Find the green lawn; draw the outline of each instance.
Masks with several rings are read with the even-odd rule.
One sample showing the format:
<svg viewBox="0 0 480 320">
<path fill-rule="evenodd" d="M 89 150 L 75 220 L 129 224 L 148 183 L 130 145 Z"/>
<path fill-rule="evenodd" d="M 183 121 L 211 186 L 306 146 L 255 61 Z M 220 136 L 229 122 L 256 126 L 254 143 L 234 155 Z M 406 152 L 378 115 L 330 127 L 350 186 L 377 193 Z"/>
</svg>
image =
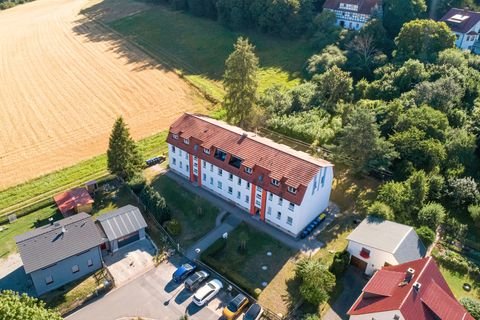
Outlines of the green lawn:
<svg viewBox="0 0 480 320">
<path fill-rule="evenodd" d="M 206 87 L 213 91 L 213 96 L 221 96 L 220 83 L 212 84 L 211 80 L 218 82 L 221 78 L 224 71 L 224 63 L 229 54 L 233 51 L 233 45 L 239 35 L 247 36 L 256 47 L 256 52 L 259 57 L 262 69 L 259 75 L 260 79 L 260 91 L 274 84 L 284 85 L 290 87 L 298 83 L 300 75 L 298 74 L 308 57 L 312 55 L 313 51 L 307 40 L 285 40 L 253 32 L 244 34 L 232 31 L 222 26 L 218 22 L 207 19 L 195 17 L 178 11 L 173 11 L 161 4 L 143 12 L 107 24 L 112 28 L 144 47 L 174 68 L 179 70 L 190 80 L 201 87 Z"/>
<path fill-rule="evenodd" d="M 195 195 L 184 188 L 175 181 L 164 175 L 158 175 L 152 182 L 152 186 L 166 199 L 167 205 L 172 209 L 172 217 L 180 221 L 182 228 L 182 233 L 175 238 L 182 246 L 187 247 L 194 243 L 210 231 L 215 227 L 215 220 L 218 214 L 218 208 L 214 206 L 209 202 Z M 201 207 L 201 212 L 197 209 Z"/>
<path fill-rule="evenodd" d="M 123 185 L 117 190 L 111 192 L 99 191 L 95 196 L 95 200 L 92 212 L 92 216 L 96 217 L 113 210 L 124 206 L 129 204 L 133 205 L 138 206 L 136 199 L 132 195 L 129 190 L 127 186 Z"/>
<path fill-rule="evenodd" d="M 458 300 L 464 297 L 467 297 L 476 299 L 480 299 L 480 290 L 479 283 L 475 284 L 475 281 L 467 277 L 467 275 L 457 273 L 443 267 L 439 267 L 441 272 L 455 296 Z M 463 289 L 463 283 L 468 283 L 474 287 L 469 293 Z"/>
<path fill-rule="evenodd" d="M 265 233 L 258 231 L 245 223 L 241 223 L 234 231 L 229 234 L 225 247 L 219 251 L 215 252 L 215 244 L 205 250 L 201 257 L 202 260 L 251 293 L 257 288 L 263 289 L 262 282 L 270 282 L 282 268 L 289 259 L 295 255 L 295 251 L 269 236 Z M 242 235 L 246 235 L 246 252 L 239 251 L 239 248 L 242 241 Z M 268 270 L 263 270 L 261 266 L 266 266 Z M 272 252 L 271 256 L 267 256 L 267 252 Z M 281 299 L 279 293 L 277 293 L 277 299 Z M 220 238 L 217 242 L 226 241 Z"/>
</svg>

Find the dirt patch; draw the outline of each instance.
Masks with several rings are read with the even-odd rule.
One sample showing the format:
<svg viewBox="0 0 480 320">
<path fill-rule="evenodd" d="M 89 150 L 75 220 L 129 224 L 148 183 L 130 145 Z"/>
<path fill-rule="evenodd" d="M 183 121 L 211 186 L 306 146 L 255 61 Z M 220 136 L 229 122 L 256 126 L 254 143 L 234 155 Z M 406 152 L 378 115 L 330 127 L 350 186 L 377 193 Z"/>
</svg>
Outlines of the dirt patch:
<svg viewBox="0 0 480 320">
<path fill-rule="evenodd" d="M 0 170 L 2 174 L 0 189 L 13 185 L 105 152 L 111 127 L 116 117 L 123 114 L 135 139 L 142 138 L 165 129 L 184 111 L 205 112 L 207 104 L 193 89 L 173 72 L 152 60 L 136 48 L 79 14 L 80 10 L 86 6 L 86 0 L 41 0 L 0 12 L 0 100 Z"/>
</svg>

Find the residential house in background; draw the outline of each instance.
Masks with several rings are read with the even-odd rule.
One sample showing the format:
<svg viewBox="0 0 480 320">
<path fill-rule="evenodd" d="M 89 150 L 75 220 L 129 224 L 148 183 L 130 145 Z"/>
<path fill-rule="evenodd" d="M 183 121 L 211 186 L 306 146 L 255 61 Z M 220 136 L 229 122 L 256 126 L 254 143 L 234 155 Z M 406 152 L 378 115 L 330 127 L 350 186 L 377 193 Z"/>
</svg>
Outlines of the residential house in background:
<svg viewBox="0 0 480 320">
<path fill-rule="evenodd" d="M 26 273 L 31 279 L 38 295 L 41 295 L 77 279 L 81 278 L 101 268 L 102 262 L 100 247 L 103 241 L 91 216 L 82 212 L 15 237 L 16 242 Z"/>
<path fill-rule="evenodd" d="M 85 188 L 75 188 L 70 190 L 63 192 L 54 196 L 54 200 L 59 210 L 65 218 L 76 213 L 82 212 L 91 213 L 94 201 L 93 199 Z"/>
<path fill-rule="evenodd" d="M 347 249 L 351 256 L 351 264 L 356 266 L 362 270 L 365 274 L 370 275 L 384 266 L 397 265 L 424 257 L 426 253 L 426 249 L 413 228 L 409 226 L 390 221 L 367 217 L 348 235 L 347 239 L 349 243 Z"/>
<path fill-rule="evenodd" d="M 382 0 L 326 0 L 322 9 L 332 11 L 336 16 L 336 24 L 344 28 L 358 30 L 374 15 L 382 16 Z"/>
<path fill-rule="evenodd" d="M 456 37 L 455 45 L 462 50 L 474 51 L 475 53 L 480 54 L 480 45 L 479 41 L 480 27 L 480 13 L 464 9 L 452 8 L 439 20 L 446 22 Z"/>
<path fill-rule="evenodd" d="M 315 158 L 306 153 L 296 151 L 290 148 L 241 129 L 202 115 L 184 114 L 171 125 L 167 139 L 169 155 L 169 166 L 172 171 L 225 199 L 260 219 L 294 236 L 298 235 L 304 227 L 328 207 L 333 177 L 333 165 L 328 161 Z"/>
<path fill-rule="evenodd" d="M 99 225 L 101 234 L 104 235 L 105 242 L 102 246 L 102 249 L 105 249 L 111 252 L 115 252 L 119 249 L 127 245 L 136 241 L 145 239 L 145 229 L 147 225 L 140 211 L 137 207 L 130 205 L 125 206 L 102 215 L 97 218 L 97 224 Z"/>
<path fill-rule="evenodd" d="M 428 257 L 393 266 L 384 267 L 376 273 L 365 286 L 360 295 L 348 312 L 351 320 L 365 320 L 378 319 L 407 320 L 475 320 L 455 298 L 432 257 Z"/>
</svg>

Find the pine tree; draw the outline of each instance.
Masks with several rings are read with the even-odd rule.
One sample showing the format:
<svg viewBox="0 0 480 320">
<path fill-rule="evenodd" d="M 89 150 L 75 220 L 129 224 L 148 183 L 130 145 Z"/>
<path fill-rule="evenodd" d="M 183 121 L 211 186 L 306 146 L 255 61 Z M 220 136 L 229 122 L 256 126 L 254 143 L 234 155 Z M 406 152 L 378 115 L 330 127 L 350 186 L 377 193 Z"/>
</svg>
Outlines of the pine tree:
<svg viewBox="0 0 480 320">
<path fill-rule="evenodd" d="M 130 179 L 140 170 L 142 162 L 140 154 L 134 141 L 130 135 L 129 130 L 122 117 L 119 117 L 115 122 L 110 136 L 109 147 L 107 152 L 108 162 L 108 168 L 110 172 L 128 181 Z"/>
<path fill-rule="evenodd" d="M 259 61 L 254 52 L 254 48 L 247 39 L 239 37 L 234 47 L 235 49 L 228 58 L 225 63 L 226 67 L 223 82 L 226 92 L 223 104 L 227 112 L 227 120 L 237 125 L 244 126 L 250 113 L 253 109 L 256 102 L 256 93 L 258 85 L 257 74 Z"/>
</svg>

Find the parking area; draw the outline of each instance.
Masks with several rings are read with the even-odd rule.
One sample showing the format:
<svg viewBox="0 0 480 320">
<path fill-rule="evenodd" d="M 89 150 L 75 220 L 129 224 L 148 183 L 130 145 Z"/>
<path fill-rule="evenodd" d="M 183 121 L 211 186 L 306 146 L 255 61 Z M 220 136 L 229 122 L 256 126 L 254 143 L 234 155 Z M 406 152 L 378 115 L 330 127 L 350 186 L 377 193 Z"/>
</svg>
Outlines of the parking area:
<svg viewBox="0 0 480 320">
<path fill-rule="evenodd" d="M 124 317 L 143 317 L 156 319 L 175 320 L 185 314 L 189 314 L 189 319 L 196 320 L 216 320 L 221 318 L 222 310 L 233 296 L 226 290 L 227 286 L 224 282 L 224 289 L 204 307 L 198 307 L 192 302 L 193 294 L 185 289 L 183 284 L 175 284 L 172 280 L 172 275 L 181 264 L 187 261 L 178 257 L 174 257 L 163 263 L 121 287 L 112 291 L 105 296 L 89 304 L 66 318 L 70 320 L 97 319 L 95 320 L 113 320 Z M 216 278 L 211 276 L 209 280 Z"/>
<path fill-rule="evenodd" d="M 154 268 L 154 263 L 153 259 L 156 251 L 151 241 L 147 239 L 144 239 L 130 244 L 123 247 L 113 254 L 106 254 L 103 258 L 108 270 L 114 279 L 116 287 L 119 287 Z"/>
</svg>

